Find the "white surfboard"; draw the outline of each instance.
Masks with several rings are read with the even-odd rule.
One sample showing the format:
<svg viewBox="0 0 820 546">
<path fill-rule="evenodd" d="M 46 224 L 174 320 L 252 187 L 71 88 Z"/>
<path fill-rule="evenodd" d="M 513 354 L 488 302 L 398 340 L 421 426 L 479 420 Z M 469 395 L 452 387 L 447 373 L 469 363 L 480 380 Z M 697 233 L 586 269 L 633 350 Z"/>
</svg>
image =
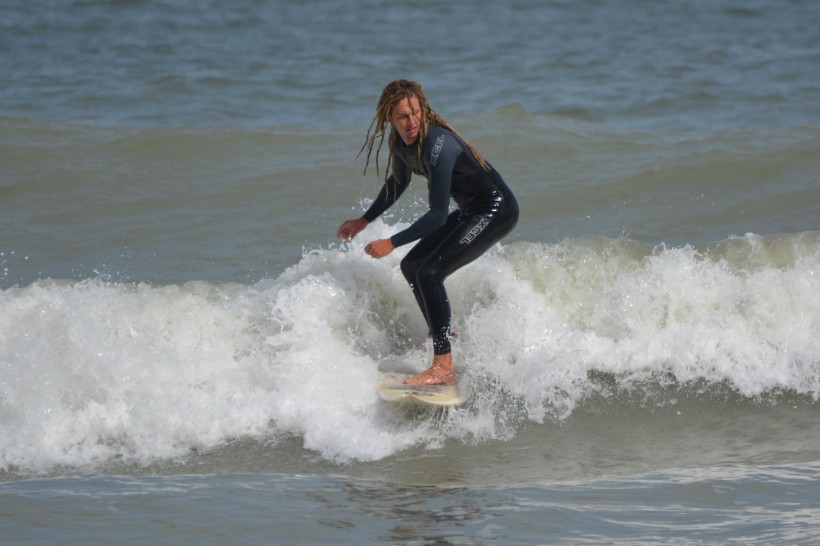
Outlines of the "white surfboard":
<svg viewBox="0 0 820 546">
<path fill-rule="evenodd" d="M 377 389 L 379 397 L 383 400 L 390 402 L 420 404 L 425 404 L 435 406 L 453 406 L 461 404 L 463 400 L 460 395 L 458 385 L 407 385 L 403 382 L 411 375 L 392 372 L 383 374 Z"/>
</svg>

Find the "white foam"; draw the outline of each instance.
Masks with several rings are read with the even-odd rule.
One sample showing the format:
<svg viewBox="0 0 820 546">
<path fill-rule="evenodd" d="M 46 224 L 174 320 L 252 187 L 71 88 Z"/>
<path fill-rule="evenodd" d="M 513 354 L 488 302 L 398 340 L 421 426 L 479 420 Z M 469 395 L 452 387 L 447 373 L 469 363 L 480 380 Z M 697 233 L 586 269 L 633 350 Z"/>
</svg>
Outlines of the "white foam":
<svg viewBox="0 0 820 546">
<path fill-rule="evenodd" d="M 397 357 L 421 370 L 430 361 L 431 347 L 424 322 L 398 267 L 406 247 L 377 262 L 363 254 L 362 244 L 396 230 L 376 221 L 352 245 L 309 252 L 278 278 L 250 286 L 193 282 L 178 286 L 114 284 L 94 279 L 78 283 L 43 282 L 0 292 L 0 467 L 42 470 L 58 465 L 91 466 L 115 457 L 139 463 L 184 456 L 193 448 L 208 449 L 244 436 L 272 440 L 293 434 L 325 458 L 343 461 L 380 459 L 422 442 L 435 445 L 443 438 L 507 438 L 516 433 L 517 422 L 566 418 L 590 391 L 589 371 L 610 373 L 619 381 L 639 381 L 670 373 L 679 381 L 724 382 L 747 397 L 782 388 L 819 398 L 820 252 L 810 244 L 786 261 L 761 261 L 755 235 L 730 242 L 732 250 L 680 248 L 643 249 L 631 241 L 600 238 L 569 240 L 556 245 L 518 243 L 497 248 L 447 280 L 458 338 L 453 351 L 471 401 L 439 422 L 403 420 L 374 394 L 380 361 Z M 731 262 L 708 253 L 732 254 Z"/>
</svg>

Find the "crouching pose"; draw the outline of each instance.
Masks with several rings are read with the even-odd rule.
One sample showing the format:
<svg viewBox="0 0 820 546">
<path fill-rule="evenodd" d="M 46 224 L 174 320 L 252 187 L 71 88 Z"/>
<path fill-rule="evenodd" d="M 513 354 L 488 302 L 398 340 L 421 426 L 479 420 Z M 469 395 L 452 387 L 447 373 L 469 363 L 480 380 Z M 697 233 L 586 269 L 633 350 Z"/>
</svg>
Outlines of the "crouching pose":
<svg viewBox="0 0 820 546">
<path fill-rule="evenodd" d="M 382 258 L 400 246 L 418 241 L 402 261 L 401 269 L 413 292 L 433 338 L 434 355 L 432 365 L 426 370 L 408 379 L 405 383 L 418 385 L 447 384 L 455 382 L 450 340 L 451 312 L 444 281 L 453 272 L 476 259 L 512 230 L 517 223 L 519 211 L 515 197 L 498 172 L 438 114 L 431 109 L 419 83 L 398 79 L 388 84 L 383 90 L 361 151 L 367 151 L 365 172 L 375 146 L 378 171 L 378 154 L 384 139 L 388 138 L 390 154 L 384 184 L 375 201 L 362 217 L 345 221 L 338 229 L 337 236 L 349 241 L 395 202 L 409 185 L 412 173 L 422 176 L 428 180 L 429 210 L 407 228 L 386 239 L 371 241 L 365 248 L 366 253 L 374 258 Z M 452 212 L 448 211 L 451 197 L 458 207 Z"/>
</svg>

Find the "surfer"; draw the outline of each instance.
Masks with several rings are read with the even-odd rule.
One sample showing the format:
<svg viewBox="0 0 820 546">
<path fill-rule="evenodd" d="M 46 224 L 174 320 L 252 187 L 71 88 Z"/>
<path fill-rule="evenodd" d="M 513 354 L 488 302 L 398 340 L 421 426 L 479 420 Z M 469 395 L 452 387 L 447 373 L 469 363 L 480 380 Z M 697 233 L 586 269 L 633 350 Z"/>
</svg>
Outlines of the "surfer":
<svg viewBox="0 0 820 546">
<path fill-rule="evenodd" d="M 452 384 L 456 382 L 450 343 L 451 311 L 443 280 L 458 269 L 475 260 L 514 228 L 518 219 L 518 204 L 512 192 L 499 174 L 470 143 L 463 139 L 447 121 L 431 109 L 419 83 L 396 79 L 383 89 L 359 155 L 366 150 L 365 173 L 375 147 L 377 174 L 379 150 L 387 136 L 390 151 L 383 185 L 377 197 L 363 216 L 345 221 L 338 229 L 337 236 L 349 241 L 391 206 L 408 187 L 413 173 L 422 176 L 428 180 L 429 210 L 407 228 L 386 239 L 372 241 L 365 246 L 366 254 L 378 259 L 390 254 L 396 247 L 418 241 L 401 262 L 401 271 L 410 285 L 433 338 L 434 358 L 428 369 L 406 380 L 411 385 Z M 459 207 L 450 213 L 450 197 Z"/>
</svg>

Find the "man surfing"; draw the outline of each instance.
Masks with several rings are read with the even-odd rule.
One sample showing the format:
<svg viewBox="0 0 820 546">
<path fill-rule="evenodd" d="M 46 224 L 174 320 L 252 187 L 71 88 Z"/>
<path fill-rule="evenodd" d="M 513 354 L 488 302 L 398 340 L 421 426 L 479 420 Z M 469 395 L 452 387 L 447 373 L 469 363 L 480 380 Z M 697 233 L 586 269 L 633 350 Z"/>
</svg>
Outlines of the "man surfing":
<svg viewBox="0 0 820 546">
<path fill-rule="evenodd" d="M 430 368 L 405 380 L 407 385 L 433 385 L 456 384 L 450 340 L 451 310 L 443 281 L 453 272 L 478 258 L 515 227 L 519 214 L 518 204 L 512 192 L 500 175 L 471 144 L 462 138 L 450 124 L 430 107 L 419 83 L 406 80 L 397 80 L 388 84 L 382 92 L 360 153 L 367 149 L 365 173 L 375 146 L 378 173 L 378 151 L 387 136 L 390 153 L 384 184 L 375 200 L 362 217 L 345 221 L 338 229 L 337 236 L 349 241 L 397 201 L 409 184 L 413 173 L 428 179 L 429 210 L 406 229 L 387 238 L 368 242 L 365 253 L 376 259 L 386 256 L 397 247 L 418 241 L 401 263 L 401 271 L 410 285 L 433 338 L 434 357 Z M 451 198 L 459 208 L 450 213 L 449 208 Z"/>
</svg>

